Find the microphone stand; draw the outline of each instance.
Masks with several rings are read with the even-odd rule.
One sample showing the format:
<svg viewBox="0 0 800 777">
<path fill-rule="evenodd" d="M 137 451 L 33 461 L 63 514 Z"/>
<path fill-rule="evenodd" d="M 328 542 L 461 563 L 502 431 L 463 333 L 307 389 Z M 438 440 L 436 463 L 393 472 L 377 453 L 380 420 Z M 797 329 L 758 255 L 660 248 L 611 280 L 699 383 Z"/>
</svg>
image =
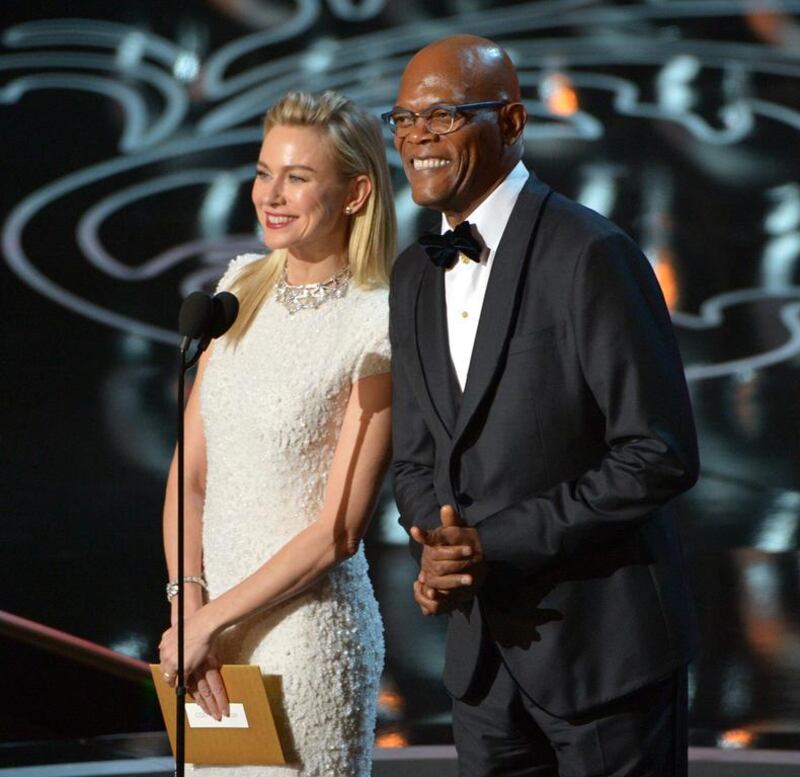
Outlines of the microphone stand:
<svg viewBox="0 0 800 777">
<path fill-rule="evenodd" d="M 185 463 L 184 415 L 185 409 L 185 376 L 187 371 L 197 363 L 213 338 L 221 336 L 230 328 L 238 313 L 238 301 L 234 295 L 228 292 L 221 292 L 213 296 L 198 291 L 189 295 L 182 305 L 179 317 L 179 330 L 183 337 L 180 343 L 179 356 L 177 451 L 177 556 L 177 635 L 176 722 L 175 745 L 176 777 L 184 777 L 186 724 L 185 707 L 186 692 L 185 663 L 184 591 L 185 587 L 185 520 L 184 509 Z M 193 338 L 198 340 L 195 352 L 191 358 L 187 358 L 187 351 Z"/>
<path fill-rule="evenodd" d="M 176 746 L 175 750 L 176 766 L 175 777 L 185 777 L 185 706 L 186 688 L 184 674 L 184 583 L 185 570 L 184 563 L 184 432 L 185 376 L 187 371 L 196 364 L 207 344 L 201 341 L 193 357 L 187 360 L 188 343 L 181 344 L 178 389 L 178 439 L 177 443 L 178 457 L 177 553 L 178 557 L 177 566 L 178 598 L 177 627 L 178 659 L 176 685 Z"/>
</svg>

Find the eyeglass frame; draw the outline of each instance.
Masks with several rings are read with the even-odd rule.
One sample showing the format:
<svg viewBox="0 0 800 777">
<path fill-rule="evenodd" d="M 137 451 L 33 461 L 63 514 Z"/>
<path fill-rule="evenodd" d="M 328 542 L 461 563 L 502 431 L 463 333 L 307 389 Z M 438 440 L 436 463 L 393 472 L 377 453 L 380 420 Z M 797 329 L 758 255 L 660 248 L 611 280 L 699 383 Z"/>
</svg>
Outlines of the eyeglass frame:
<svg viewBox="0 0 800 777">
<path fill-rule="evenodd" d="M 416 112 L 406 109 L 393 109 L 379 115 L 381 119 L 390 129 L 393 135 L 397 136 L 397 127 L 392 121 L 392 115 L 400 112 L 413 118 L 413 122 L 408 128 L 407 135 L 414 127 L 418 119 L 424 118 L 426 130 L 435 135 L 446 135 L 458 130 L 462 125 L 455 127 L 456 118 L 458 113 L 469 111 L 495 110 L 511 103 L 507 100 L 495 100 L 455 105 L 445 104 L 435 104 L 420 112 Z M 451 114 L 451 128 L 444 132 L 434 132 L 428 125 L 432 112 L 437 110 L 445 110 Z"/>
</svg>

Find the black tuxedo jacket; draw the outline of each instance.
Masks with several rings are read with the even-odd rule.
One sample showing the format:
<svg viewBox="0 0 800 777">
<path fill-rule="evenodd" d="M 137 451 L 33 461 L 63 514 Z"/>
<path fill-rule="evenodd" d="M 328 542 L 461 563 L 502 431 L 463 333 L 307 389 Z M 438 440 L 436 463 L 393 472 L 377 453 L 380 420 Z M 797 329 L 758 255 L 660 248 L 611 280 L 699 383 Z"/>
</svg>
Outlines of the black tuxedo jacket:
<svg viewBox="0 0 800 777">
<path fill-rule="evenodd" d="M 469 526 L 477 529 L 490 570 L 480 595 L 449 617 L 444 682 L 455 698 L 467 697 L 484 649 L 493 642 L 519 686 L 538 704 L 554 715 L 575 715 L 657 681 L 687 661 L 691 651 L 691 618 L 676 520 L 668 501 L 695 483 L 698 467 L 695 432 L 681 361 L 664 300 L 649 263 L 632 241 L 607 219 L 555 193 L 531 175 L 519 197 L 494 258 L 463 395 L 458 387 L 449 353 L 443 275 L 416 243 L 403 252 L 394 265 L 390 296 L 393 382 L 393 476 L 403 526 L 438 527 L 440 505 L 453 504 Z"/>
</svg>

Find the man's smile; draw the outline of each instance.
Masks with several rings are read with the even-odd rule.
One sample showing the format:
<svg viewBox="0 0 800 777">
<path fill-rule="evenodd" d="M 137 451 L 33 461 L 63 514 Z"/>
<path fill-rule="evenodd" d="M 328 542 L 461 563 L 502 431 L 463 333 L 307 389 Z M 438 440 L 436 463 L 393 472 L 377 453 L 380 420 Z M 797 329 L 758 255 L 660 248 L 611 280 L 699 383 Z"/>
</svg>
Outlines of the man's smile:
<svg viewBox="0 0 800 777">
<path fill-rule="evenodd" d="M 445 167 L 451 164 L 451 160 L 443 158 L 432 157 L 426 158 L 421 158 L 415 157 L 411 159 L 414 170 L 423 170 L 440 168 Z"/>
</svg>

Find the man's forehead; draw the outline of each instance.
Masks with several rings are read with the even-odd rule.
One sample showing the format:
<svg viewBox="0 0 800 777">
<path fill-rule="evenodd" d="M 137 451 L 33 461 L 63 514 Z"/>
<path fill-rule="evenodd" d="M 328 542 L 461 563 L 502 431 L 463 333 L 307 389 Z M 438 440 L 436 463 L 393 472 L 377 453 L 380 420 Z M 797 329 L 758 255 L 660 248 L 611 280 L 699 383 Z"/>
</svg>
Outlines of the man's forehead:
<svg viewBox="0 0 800 777">
<path fill-rule="evenodd" d="M 520 100 L 519 87 L 514 66 L 503 50 L 491 41 L 471 35 L 456 35 L 431 44 L 417 52 L 408 64 L 402 77 L 396 105 L 411 109 L 417 112 L 437 103 L 457 104 L 497 100 Z"/>
<path fill-rule="evenodd" d="M 450 75 L 439 72 L 432 72 L 425 74 L 408 74 L 412 77 L 404 77 L 401 82 L 397 98 L 397 106 L 418 110 L 437 104 L 455 104 L 465 101 L 467 90 L 464 85 Z"/>
</svg>

